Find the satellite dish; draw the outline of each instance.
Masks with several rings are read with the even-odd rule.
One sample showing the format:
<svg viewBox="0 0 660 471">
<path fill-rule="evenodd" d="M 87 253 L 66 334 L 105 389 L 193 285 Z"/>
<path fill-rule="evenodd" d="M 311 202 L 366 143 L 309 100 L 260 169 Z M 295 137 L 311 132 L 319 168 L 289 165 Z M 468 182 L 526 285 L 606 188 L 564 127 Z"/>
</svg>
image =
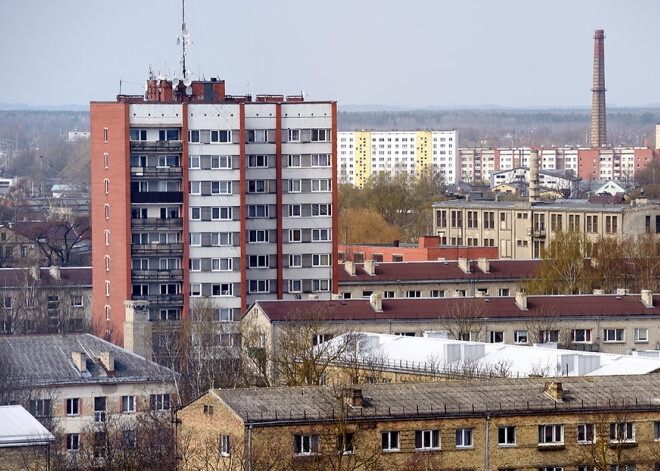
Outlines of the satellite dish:
<svg viewBox="0 0 660 471">
<path fill-rule="evenodd" d="M 183 84 L 187 87 L 189 87 L 192 83 L 192 79 L 188 76 L 183 80 Z"/>
<path fill-rule="evenodd" d="M 174 77 L 172 82 L 172 86 L 176 88 L 179 85 L 180 81 L 178 78 Z"/>
<path fill-rule="evenodd" d="M 189 69 L 185 71 L 187 72 L 185 73 L 186 77 L 190 77 L 191 73 L 191 72 Z"/>
<path fill-rule="evenodd" d="M 186 95 L 187 95 L 191 96 L 193 91 L 191 86 L 186 86 Z"/>
</svg>

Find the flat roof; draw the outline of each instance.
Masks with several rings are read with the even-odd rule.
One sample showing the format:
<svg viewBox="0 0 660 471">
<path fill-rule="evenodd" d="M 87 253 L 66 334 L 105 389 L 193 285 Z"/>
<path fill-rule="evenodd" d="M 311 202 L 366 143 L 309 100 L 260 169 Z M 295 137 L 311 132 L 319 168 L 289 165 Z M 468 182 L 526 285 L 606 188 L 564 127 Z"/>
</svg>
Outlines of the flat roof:
<svg viewBox="0 0 660 471">
<path fill-rule="evenodd" d="M 7 447 L 46 445 L 55 441 L 55 436 L 25 409 L 19 405 L 11 405 L 9 406 L 0 406 L 0 448 Z"/>
<path fill-rule="evenodd" d="M 511 201 L 479 200 L 469 201 L 462 199 L 456 199 L 432 203 L 435 208 L 449 207 L 488 208 L 517 209 L 521 211 L 536 209 L 561 210 L 580 210 L 591 211 L 596 210 L 601 211 L 622 212 L 627 209 L 632 208 L 637 208 L 645 206 L 658 206 L 651 203 L 633 206 L 629 205 L 615 204 L 591 203 L 587 200 L 573 200 L 567 199 L 557 200 L 553 202 L 546 202 L 542 201 L 530 203 L 526 201 Z"/>
</svg>

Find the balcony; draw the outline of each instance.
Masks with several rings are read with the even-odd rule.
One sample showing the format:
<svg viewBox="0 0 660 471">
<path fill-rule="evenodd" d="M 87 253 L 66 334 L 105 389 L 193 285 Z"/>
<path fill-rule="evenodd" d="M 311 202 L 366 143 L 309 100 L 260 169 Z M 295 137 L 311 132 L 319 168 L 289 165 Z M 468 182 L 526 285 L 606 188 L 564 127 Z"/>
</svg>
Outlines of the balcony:
<svg viewBox="0 0 660 471">
<path fill-rule="evenodd" d="M 527 234 L 533 237 L 538 238 L 545 238 L 546 236 L 546 232 L 544 226 L 539 226 L 541 227 L 531 227 L 527 228 Z"/>
<path fill-rule="evenodd" d="M 183 295 L 133 295 L 132 300 L 150 301 L 150 305 L 155 306 L 162 305 L 171 306 L 175 307 L 183 305 Z"/>
<path fill-rule="evenodd" d="M 178 191 L 152 192 L 139 192 L 131 191 L 131 203 L 176 203 L 180 204 L 183 203 L 183 192 Z"/>
<path fill-rule="evenodd" d="M 181 255 L 183 252 L 183 243 L 171 243 L 169 244 L 132 244 L 132 254 L 170 254 L 174 255 L 176 254 Z"/>
<path fill-rule="evenodd" d="M 136 177 L 180 177 L 182 174 L 182 167 L 131 167 L 131 176 Z"/>
<path fill-rule="evenodd" d="M 176 270 L 132 270 L 131 272 L 132 282 L 141 281 L 168 281 L 172 280 L 181 281 L 183 278 L 183 271 L 180 269 Z"/>
<path fill-rule="evenodd" d="M 134 151 L 139 152 L 167 152 L 182 153 L 182 141 L 130 141 L 130 149 L 132 153 Z"/>
<path fill-rule="evenodd" d="M 176 229 L 183 230 L 183 218 L 171 218 L 167 219 L 155 218 L 141 218 L 135 219 L 131 219 L 131 225 L 132 229 Z"/>
</svg>

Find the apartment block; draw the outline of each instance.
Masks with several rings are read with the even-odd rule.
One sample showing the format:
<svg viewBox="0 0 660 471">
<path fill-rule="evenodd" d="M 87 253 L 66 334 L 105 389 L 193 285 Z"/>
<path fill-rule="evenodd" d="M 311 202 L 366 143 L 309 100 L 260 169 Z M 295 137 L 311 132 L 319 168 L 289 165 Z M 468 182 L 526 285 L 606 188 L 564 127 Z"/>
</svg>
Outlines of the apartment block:
<svg viewBox="0 0 660 471">
<path fill-rule="evenodd" d="M 459 180 L 465 182 L 490 181 L 493 173 L 502 170 L 509 170 L 521 167 L 528 167 L 531 149 L 538 149 L 540 156 L 540 169 L 545 170 L 571 170 L 574 176 L 587 180 L 632 180 L 640 172 L 647 168 L 650 162 L 660 159 L 659 151 L 646 147 L 618 147 L 596 148 L 566 147 L 534 147 L 484 148 L 458 148 Z"/>
<path fill-rule="evenodd" d="M 339 182 L 344 183 L 351 183 L 359 188 L 363 187 L 370 175 L 384 171 L 395 173 L 406 173 L 418 175 L 431 171 L 441 174 L 447 183 L 456 183 L 458 179 L 458 130 L 449 131 L 360 131 L 338 132 L 338 166 Z"/>
<path fill-rule="evenodd" d="M 555 238 L 555 231 L 567 232 L 573 230 L 585 235 L 587 244 L 592 244 L 605 237 L 620 239 L 646 233 L 660 234 L 660 206 L 651 200 L 639 199 L 631 204 L 598 204 L 583 200 L 560 200 L 553 202 L 534 202 L 475 200 L 451 200 L 434 203 L 433 233 L 441 238 L 441 245 L 493 245 L 499 248 L 499 257 L 519 259 L 539 258 L 544 247 Z"/>
<path fill-rule="evenodd" d="M 302 97 L 273 95 L 227 96 L 223 80 L 192 82 L 191 86 L 149 79 L 145 96 L 118 96 L 115 103 L 91 103 L 92 189 L 94 292 L 95 323 L 104 334 L 123 346 L 124 300 L 147 301 L 151 321 L 175 322 L 188 316 L 198 302 L 212 307 L 215 322 L 235 322 L 248 305 L 259 299 L 291 299 L 312 293 L 327 299 L 336 288 L 336 154 L 336 102 L 304 102 Z"/>
<path fill-rule="evenodd" d="M 226 469 L 409 469 L 570 471 L 654 469 L 658 464 L 657 441 L 660 437 L 659 406 L 656 399 L 660 388 L 658 375 L 626 376 L 625 387 L 621 387 L 621 380 L 610 377 L 580 377 L 509 379 L 339 386 L 331 386 L 213 390 L 176 413 L 181 423 L 178 436 L 186 446 L 182 448 L 187 469 L 196 469 L 212 449 Z"/>
</svg>

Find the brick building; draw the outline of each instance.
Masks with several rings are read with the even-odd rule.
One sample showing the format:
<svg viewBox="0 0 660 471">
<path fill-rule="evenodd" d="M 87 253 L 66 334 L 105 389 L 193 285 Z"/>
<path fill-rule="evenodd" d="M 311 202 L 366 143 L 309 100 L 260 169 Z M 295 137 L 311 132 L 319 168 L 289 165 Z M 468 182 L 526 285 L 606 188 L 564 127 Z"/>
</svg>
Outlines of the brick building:
<svg viewBox="0 0 660 471">
<path fill-rule="evenodd" d="M 216 322 L 236 322 L 243 311 L 257 299 L 287 299 L 311 292 L 322 298 L 336 291 L 336 191 L 336 102 L 304 102 L 303 97 L 273 95 L 227 96 L 224 80 L 196 81 L 186 85 L 153 79 L 148 80 L 146 97 L 118 96 L 116 103 L 91 103 L 92 201 L 93 226 L 94 312 L 99 334 L 121 331 L 125 319 L 124 300 L 148 301 L 149 319 L 175 323 L 186 317 L 200 299 L 211 301 Z M 112 340 L 123 346 L 121 332 Z"/>
<path fill-rule="evenodd" d="M 520 470 L 567 471 L 654 469 L 658 462 L 660 376 L 627 376 L 625 387 L 611 377 L 539 379 L 500 379 L 398 384 L 367 384 L 346 389 L 329 387 L 306 387 L 212 390 L 178 412 L 179 425 L 178 438 L 188 445 L 181 455 L 189 470 L 210 455 L 218 458 L 227 469 L 336 469 L 340 466 L 370 470 L 381 469 Z"/>
</svg>

